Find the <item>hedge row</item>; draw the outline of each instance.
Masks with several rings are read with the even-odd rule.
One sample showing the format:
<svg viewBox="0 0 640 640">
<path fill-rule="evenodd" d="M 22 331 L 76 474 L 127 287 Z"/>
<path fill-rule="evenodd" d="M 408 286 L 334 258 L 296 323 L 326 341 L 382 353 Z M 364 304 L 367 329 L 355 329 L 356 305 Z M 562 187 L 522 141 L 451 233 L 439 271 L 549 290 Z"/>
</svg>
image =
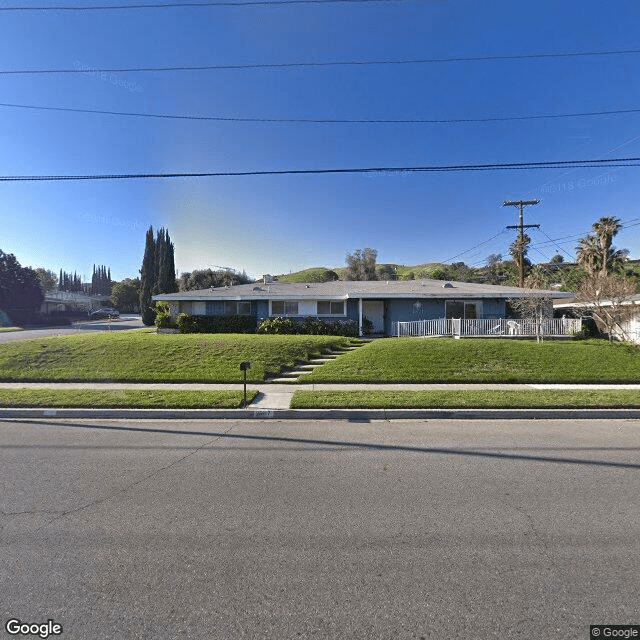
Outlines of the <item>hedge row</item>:
<svg viewBox="0 0 640 640">
<path fill-rule="evenodd" d="M 190 315 L 182 313 L 177 316 L 177 326 L 181 333 L 255 333 L 257 329 L 257 323 L 255 318 L 251 316 L 242 316 L 238 315 L 224 316 Z"/>
<path fill-rule="evenodd" d="M 181 333 L 255 333 L 289 335 L 331 335 L 353 337 L 358 337 L 358 324 L 352 320 L 341 320 L 325 321 L 312 317 L 294 320 L 290 318 L 280 317 L 271 318 L 263 321 L 258 328 L 256 319 L 251 316 L 217 316 L 178 314 L 175 326 L 167 312 L 166 319 L 161 311 L 156 319 L 157 326 L 162 327 L 177 326 Z"/>
<path fill-rule="evenodd" d="M 331 335 L 353 337 L 357 337 L 358 333 L 358 326 L 356 322 L 352 320 L 342 320 L 324 321 L 314 317 L 310 317 L 294 320 L 290 318 L 280 317 L 276 317 L 262 321 L 258 329 L 258 333 L 275 334 L 282 334 L 289 335 L 293 334 L 304 335 Z"/>
</svg>

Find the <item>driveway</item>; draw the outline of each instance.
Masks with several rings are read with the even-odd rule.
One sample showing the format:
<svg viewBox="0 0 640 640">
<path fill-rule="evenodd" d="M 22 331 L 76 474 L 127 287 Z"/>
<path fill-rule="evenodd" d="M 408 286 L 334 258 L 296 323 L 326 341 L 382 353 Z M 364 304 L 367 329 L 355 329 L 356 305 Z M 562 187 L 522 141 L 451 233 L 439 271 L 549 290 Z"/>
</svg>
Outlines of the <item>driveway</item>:
<svg viewBox="0 0 640 640">
<path fill-rule="evenodd" d="M 122 331 L 140 329 L 145 327 L 141 320 L 141 316 L 134 314 L 122 314 L 118 320 L 104 320 L 83 321 L 77 322 L 70 326 L 56 327 L 34 328 L 27 329 L 23 331 L 7 332 L 0 332 L 0 344 L 24 340 L 71 335 L 82 333 L 86 333 L 116 331 Z"/>
</svg>

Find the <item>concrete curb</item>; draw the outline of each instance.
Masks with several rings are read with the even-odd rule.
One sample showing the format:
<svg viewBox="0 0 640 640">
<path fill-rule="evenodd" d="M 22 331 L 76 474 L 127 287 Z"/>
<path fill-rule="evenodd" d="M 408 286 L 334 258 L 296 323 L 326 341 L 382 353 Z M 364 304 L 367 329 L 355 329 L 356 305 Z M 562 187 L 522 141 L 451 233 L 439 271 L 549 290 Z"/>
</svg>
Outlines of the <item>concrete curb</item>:
<svg viewBox="0 0 640 640">
<path fill-rule="evenodd" d="M 24 418 L 111 419 L 155 420 L 219 420 L 230 419 L 241 420 L 266 419 L 289 420 L 348 420 L 352 421 L 432 419 L 495 420 L 515 420 L 570 419 L 575 420 L 598 419 L 640 419 L 640 409 L 323 409 L 230 409 L 226 410 L 192 409 L 108 409 L 1 408 L 0 413 L 0 420 Z"/>
</svg>

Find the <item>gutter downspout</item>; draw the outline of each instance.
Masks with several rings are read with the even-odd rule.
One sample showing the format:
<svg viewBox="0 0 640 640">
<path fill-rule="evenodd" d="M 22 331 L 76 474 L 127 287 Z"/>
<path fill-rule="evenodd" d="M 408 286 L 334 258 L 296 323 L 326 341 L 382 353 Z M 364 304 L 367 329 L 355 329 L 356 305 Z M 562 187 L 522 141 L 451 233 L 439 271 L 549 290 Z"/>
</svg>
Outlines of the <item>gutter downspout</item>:
<svg viewBox="0 0 640 640">
<path fill-rule="evenodd" d="M 359 298 L 359 321 L 358 325 L 359 337 L 362 337 L 363 333 L 362 326 L 363 315 L 362 306 L 362 298 Z"/>
</svg>

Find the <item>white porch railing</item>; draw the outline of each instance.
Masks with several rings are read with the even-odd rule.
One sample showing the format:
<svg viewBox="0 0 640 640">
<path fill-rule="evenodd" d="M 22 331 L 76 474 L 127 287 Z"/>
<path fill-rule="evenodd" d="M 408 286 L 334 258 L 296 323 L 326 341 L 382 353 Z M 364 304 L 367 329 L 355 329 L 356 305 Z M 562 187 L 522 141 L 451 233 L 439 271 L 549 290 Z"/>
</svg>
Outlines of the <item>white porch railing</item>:
<svg viewBox="0 0 640 640">
<path fill-rule="evenodd" d="M 392 322 L 392 335 L 396 337 L 457 336 L 482 336 L 486 337 L 515 336 L 569 336 L 581 330 L 582 323 L 581 319 L 565 318 L 545 318 L 540 321 L 517 319 L 501 319 L 444 319 L 397 322 Z"/>
</svg>

